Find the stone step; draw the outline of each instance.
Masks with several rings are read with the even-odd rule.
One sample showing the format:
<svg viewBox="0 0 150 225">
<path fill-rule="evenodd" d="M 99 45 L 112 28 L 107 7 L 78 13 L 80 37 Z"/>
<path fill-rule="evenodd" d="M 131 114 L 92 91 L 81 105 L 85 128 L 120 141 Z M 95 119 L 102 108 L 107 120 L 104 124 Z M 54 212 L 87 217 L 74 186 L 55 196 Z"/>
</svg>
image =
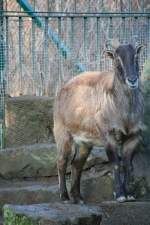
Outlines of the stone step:
<svg viewBox="0 0 150 225">
<path fill-rule="evenodd" d="M 33 204 L 45 202 L 54 202 L 59 201 L 59 194 L 57 177 L 55 178 L 50 178 L 34 181 L 30 180 L 22 181 L 11 181 L 1 180 L 0 183 L 0 207 L 2 208 L 4 204 Z M 92 170 L 88 171 L 84 171 L 81 183 L 81 188 L 82 194 L 86 202 L 97 203 L 98 203 L 105 200 L 111 200 L 112 198 L 112 179 L 110 175 L 106 175 L 104 176 L 103 172 L 98 172 L 100 173 L 95 172 Z M 69 190 L 70 182 L 69 176 L 67 180 L 68 186 L 67 184 Z"/>
<path fill-rule="evenodd" d="M 13 148 L 9 148 L 1 150 L 0 153 L 0 177 L 9 178 L 22 178 L 39 177 L 56 176 L 57 174 L 57 154 L 56 145 L 52 143 L 50 144 L 37 144 L 21 146 Z M 90 155 L 85 166 L 86 169 L 92 167 L 93 165 L 98 164 L 102 162 L 108 162 L 108 160 L 106 156 L 106 154 L 103 148 L 99 149 L 94 148 Z M 70 172 L 70 167 L 68 167 L 68 172 Z"/>
<path fill-rule="evenodd" d="M 102 218 L 102 222 L 101 225 L 149 225 L 150 223 L 150 202 L 146 201 L 147 202 L 131 202 L 121 203 L 117 203 L 114 201 L 109 201 L 101 204 L 103 214 Z"/>
<path fill-rule="evenodd" d="M 101 210 L 99 206 L 78 205 L 70 204 L 55 203 L 48 204 L 26 205 L 22 206 L 18 205 L 5 205 L 4 208 L 4 221 L 5 225 L 10 225 L 8 224 L 15 225 L 48 225 L 82 225 L 80 224 L 87 225 L 100 225 L 102 214 Z"/>
<path fill-rule="evenodd" d="M 5 225 L 22 225 L 26 224 L 27 225 L 63 225 L 79 225 L 83 224 L 84 225 L 127 225 L 125 224 L 132 225 L 150 225 L 150 218 L 149 214 L 150 210 L 150 202 L 135 202 L 117 203 L 113 201 L 108 201 L 102 203 L 98 205 L 76 205 L 68 203 L 64 204 L 65 203 L 47 203 L 27 205 L 11 205 L 9 204 L 5 205 L 3 210 L 4 214 L 4 219 Z"/>
<path fill-rule="evenodd" d="M 19 181 L 15 182 L 11 181 L 9 181 L 4 184 L 4 182 L 0 187 L 0 208 L 2 208 L 4 204 L 10 203 L 13 204 L 31 204 L 45 202 L 53 202 L 59 200 L 58 185 L 56 184 L 48 184 L 50 183 L 44 181 L 40 182 L 32 181 Z"/>
</svg>

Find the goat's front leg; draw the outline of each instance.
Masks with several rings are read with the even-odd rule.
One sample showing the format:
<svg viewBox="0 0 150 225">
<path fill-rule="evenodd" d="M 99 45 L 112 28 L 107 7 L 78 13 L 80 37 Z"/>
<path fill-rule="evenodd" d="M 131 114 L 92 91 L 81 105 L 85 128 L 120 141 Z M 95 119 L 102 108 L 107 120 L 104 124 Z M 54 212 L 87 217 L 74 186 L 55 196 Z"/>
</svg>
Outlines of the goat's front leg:
<svg viewBox="0 0 150 225">
<path fill-rule="evenodd" d="M 91 150 L 91 146 L 87 146 L 86 144 L 81 144 L 80 146 L 76 145 L 75 144 L 76 151 L 76 155 L 73 161 L 72 160 L 71 169 L 71 187 L 70 196 L 73 203 L 83 203 L 83 201 L 82 197 L 80 193 L 80 181 L 83 168 L 84 165 L 89 154 Z"/>
<path fill-rule="evenodd" d="M 127 200 L 131 201 L 135 200 L 134 193 L 134 186 L 133 188 L 134 181 L 133 164 L 134 163 L 132 163 L 135 152 L 136 149 L 141 140 L 141 139 L 140 135 L 132 135 L 134 136 L 130 136 L 128 140 L 123 144 L 123 159 L 124 171 L 125 177 L 124 182 L 124 186 L 126 194 Z"/>
<path fill-rule="evenodd" d="M 109 159 L 109 161 L 113 163 L 114 182 L 114 195 L 116 199 L 118 202 L 122 202 L 126 201 L 125 193 L 123 184 L 124 174 L 122 170 L 122 160 L 121 162 L 118 152 L 119 154 L 119 148 L 118 146 L 111 143 L 112 144 L 108 143 L 106 147 L 106 152 Z"/>
</svg>

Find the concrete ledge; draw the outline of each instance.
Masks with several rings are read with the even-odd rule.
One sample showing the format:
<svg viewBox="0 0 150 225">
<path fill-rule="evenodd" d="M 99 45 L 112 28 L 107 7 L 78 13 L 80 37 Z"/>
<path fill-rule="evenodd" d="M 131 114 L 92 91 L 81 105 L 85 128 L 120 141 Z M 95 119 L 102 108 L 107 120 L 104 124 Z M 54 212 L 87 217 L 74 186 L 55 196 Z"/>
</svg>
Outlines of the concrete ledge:
<svg viewBox="0 0 150 225">
<path fill-rule="evenodd" d="M 52 204 L 44 204 L 19 206 L 15 205 L 5 205 L 4 208 L 4 224 L 7 225 L 11 224 L 12 225 L 63 225 L 82 225 L 80 224 L 89 225 L 100 225 L 102 215 L 100 207 L 96 206 L 79 205 L 67 204 L 58 203 L 54 203 Z"/>
</svg>

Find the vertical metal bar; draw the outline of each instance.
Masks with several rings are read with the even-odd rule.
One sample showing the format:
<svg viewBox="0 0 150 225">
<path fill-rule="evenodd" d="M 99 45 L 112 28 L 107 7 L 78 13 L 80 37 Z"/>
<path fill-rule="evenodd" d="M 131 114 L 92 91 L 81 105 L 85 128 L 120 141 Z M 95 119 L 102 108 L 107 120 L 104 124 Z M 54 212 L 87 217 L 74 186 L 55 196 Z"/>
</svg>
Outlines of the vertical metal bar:
<svg viewBox="0 0 150 225">
<path fill-rule="evenodd" d="M 104 0 L 101 0 L 101 12 L 105 11 L 104 4 Z"/>
<path fill-rule="evenodd" d="M 59 81 L 60 86 L 61 85 L 63 81 L 62 68 L 62 58 L 60 53 L 60 49 L 58 52 L 58 67 Z M 61 39 L 62 33 L 62 27 L 61 29 L 62 23 L 62 18 L 60 17 L 58 17 L 58 34 Z"/>
<path fill-rule="evenodd" d="M 133 39 L 135 40 L 133 40 L 136 46 L 138 43 L 138 36 L 139 38 L 138 33 L 139 29 L 138 24 L 139 26 L 138 21 L 138 17 L 134 17 L 133 30 L 134 34 L 133 35 Z"/>
<path fill-rule="evenodd" d="M 123 5 L 123 0 L 120 0 L 120 11 L 123 12 L 124 10 L 124 6 L 123 8 L 124 3 Z"/>
<path fill-rule="evenodd" d="M 146 11 L 145 10 L 145 3 L 144 5 L 145 1 L 143 0 L 141 0 L 142 5 L 141 6 L 142 12 Z"/>
<path fill-rule="evenodd" d="M 4 142 L 5 124 L 5 80 L 4 71 L 5 63 L 4 54 L 5 56 L 4 50 L 5 52 L 4 45 L 4 17 L 3 12 L 4 2 L 1 0 L 0 3 L 0 148 L 1 150 L 4 146 Z"/>
<path fill-rule="evenodd" d="M 115 25 L 117 22 L 117 20 L 120 25 L 119 28 L 119 41 L 122 42 L 122 31 L 123 33 L 122 28 L 123 30 L 122 23 L 122 17 L 117 19 L 116 18 L 116 22 L 114 18 L 114 21 Z"/>
<path fill-rule="evenodd" d="M 9 48 L 8 50 L 9 46 L 8 48 L 9 44 L 9 19 L 7 15 L 5 19 L 6 19 L 6 70 L 7 78 L 6 76 L 7 82 L 6 80 L 7 86 L 6 85 L 7 91 L 8 95 L 10 93 L 10 89 L 9 74 Z"/>
<path fill-rule="evenodd" d="M 44 36 L 44 75 L 45 79 L 44 86 L 44 94 L 47 95 L 48 95 L 47 91 L 48 77 L 48 17 L 45 17 L 45 21 Z"/>
<path fill-rule="evenodd" d="M 110 40 L 114 39 L 113 38 L 113 21 L 111 16 L 109 19 L 109 28 L 108 35 Z M 110 68 L 112 65 L 112 61 L 108 60 L 110 61 L 106 60 L 106 68 L 104 69 L 110 69 Z"/>
<path fill-rule="evenodd" d="M 35 11 L 36 4 L 36 0 L 33 1 L 33 7 Z"/>
<path fill-rule="evenodd" d="M 33 17 L 32 19 L 32 37 L 31 44 L 32 48 L 31 46 L 32 56 L 32 80 L 33 78 L 32 83 L 32 89 L 33 95 L 37 95 L 37 94 L 36 87 L 37 89 L 36 74 L 35 59 L 36 55 L 35 57 L 35 47 L 36 49 L 35 40 L 36 40 L 35 37 L 35 22 Z"/>
<path fill-rule="evenodd" d="M 97 70 L 100 70 L 101 68 L 101 58 L 100 60 L 101 51 L 100 53 L 101 48 L 100 39 L 101 41 L 100 32 L 100 17 L 97 17 L 96 20 L 96 66 Z"/>
<path fill-rule="evenodd" d="M 74 0 L 74 12 L 78 11 L 77 10 L 77 0 Z"/>
<path fill-rule="evenodd" d="M 118 28 L 118 38 L 120 43 L 122 40 L 122 18 L 118 18 L 118 19 L 117 18 L 115 23 L 117 23 L 118 20 L 118 23 L 120 26 Z"/>
<path fill-rule="evenodd" d="M 6 12 L 7 10 L 7 0 L 5 0 L 3 4 L 3 8 Z"/>
<path fill-rule="evenodd" d="M 122 41 L 124 45 L 127 41 L 127 36 L 126 23 L 126 18 L 124 17 L 122 17 Z"/>
<path fill-rule="evenodd" d="M 147 43 L 147 58 L 150 59 L 150 17 L 148 17 L 147 20 L 147 24 L 148 30 L 147 28 L 148 32 Z"/>
<path fill-rule="evenodd" d="M 70 40 L 70 44 L 71 42 L 70 46 L 72 54 L 71 57 L 71 64 L 73 64 L 75 58 L 74 53 L 74 17 L 71 17 L 71 25 Z M 72 68 L 72 72 L 71 70 L 72 74 L 72 78 L 74 75 L 74 71 L 75 73 L 74 68 L 73 66 Z"/>
<path fill-rule="evenodd" d="M 19 16 L 19 63 L 20 77 L 20 86 L 19 84 L 20 88 L 19 86 L 20 90 L 20 95 L 22 95 L 23 88 L 22 84 L 23 80 L 23 74 L 22 67 L 23 53 L 23 43 L 22 41 L 23 37 L 22 33 L 23 29 L 23 22 L 22 17 Z"/>
<path fill-rule="evenodd" d="M 83 35 L 84 40 L 83 41 L 84 55 L 84 64 L 88 70 L 87 56 L 87 34 L 88 36 L 87 31 L 87 17 L 85 17 L 83 18 L 84 22 L 83 20 L 83 27 L 84 25 L 83 29 L 84 35 L 83 33 L 84 37 Z"/>
<path fill-rule="evenodd" d="M 62 13 L 64 10 L 64 4 L 63 0 L 61 0 L 61 2 L 60 9 Z"/>
<path fill-rule="evenodd" d="M 109 19 L 109 39 L 112 39 L 113 37 L 113 21 L 111 16 Z"/>
<path fill-rule="evenodd" d="M 128 23 L 126 22 L 130 19 L 128 17 L 127 20 L 124 16 L 124 24 L 125 34 L 125 38 L 126 42 L 127 42 L 129 35 L 129 31 L 127 30 L 128 28 L 128 24 L 127 26 Z"/>
<path fill-rule="evenodd" d="M 51 1 L 47 0 L 47 11 L 50 12 L 51 11 L 50 2 Z"/>
<path fill-rule="evenodd" d="M 132 0 L 128 0 L 129 9 L 128 9 L 130 13 L 132 10 Z"/>
<path fill-rule="evenodd" d="M 88 12 L 91 12 L 91 0 L 88 0 Z"/>
</svg>

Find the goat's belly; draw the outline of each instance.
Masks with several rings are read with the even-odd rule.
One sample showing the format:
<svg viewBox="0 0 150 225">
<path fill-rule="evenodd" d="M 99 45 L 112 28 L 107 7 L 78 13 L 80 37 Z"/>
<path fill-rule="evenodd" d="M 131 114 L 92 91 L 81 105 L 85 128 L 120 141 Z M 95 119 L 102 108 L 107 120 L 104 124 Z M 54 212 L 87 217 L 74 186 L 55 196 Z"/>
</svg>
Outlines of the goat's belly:
<svg viewBox="0 0 150 225">
<path fill-rule="evenodd" d="M 101 140 L 99 139 L 101 138 L 94 137 L 90 137 L 83 134 L 79 134 L 81 135 L 72 135 L 73 137 L 74 142 L 80 145 L 80 144 L 84 143 L 89 145 L 102 146 L 103 144 Z"/>
</svg>

